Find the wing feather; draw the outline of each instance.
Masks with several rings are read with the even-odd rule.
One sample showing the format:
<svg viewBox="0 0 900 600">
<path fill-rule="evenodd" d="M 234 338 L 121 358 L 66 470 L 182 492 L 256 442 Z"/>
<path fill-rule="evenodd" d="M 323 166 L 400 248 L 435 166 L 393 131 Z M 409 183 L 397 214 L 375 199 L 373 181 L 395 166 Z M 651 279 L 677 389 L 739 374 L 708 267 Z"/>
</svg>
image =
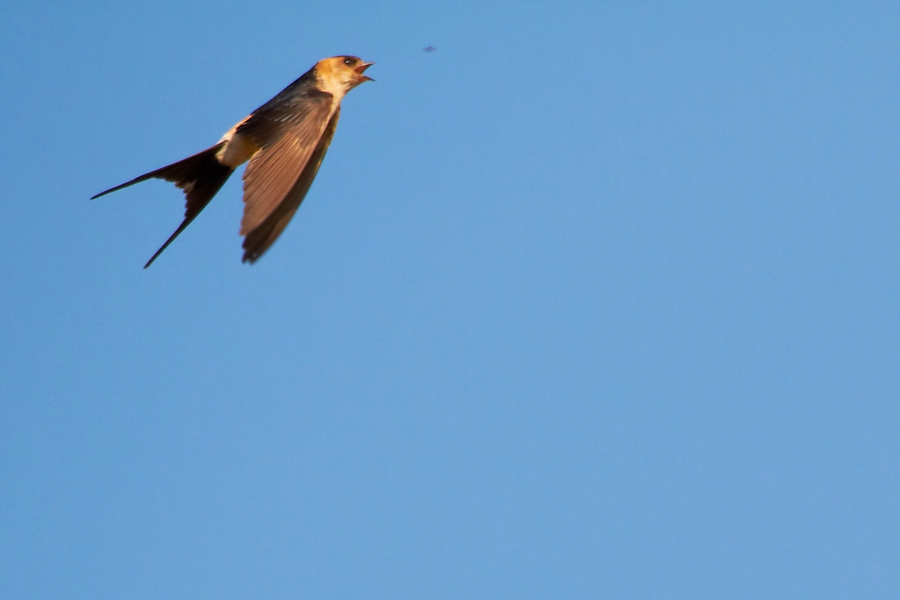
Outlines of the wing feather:
<svg viewBox="0 0 900 600">
<path fill-rule="evenodd" d="M 240 232 L 243 236 L 259 227 L 280 204 L 291 191 L 319 144 L 332 116 L 332 94 L 308 91 L 298 98 L 290 98 L 275 106 L 264 106 L 236 131 L 254 140 L 261 148 L 250 161 L 244 175 L 244 211 Z"/>
<path fill-rule="evenodd" d="M 322 162 L 335 132 L 341 109 L 337 109 L 330 120 L 306 166 L 288 193 L 279 205 L 273 209 L 267 217 L 256 227 L 247 233 L 243 245 L 244 251 L 243 262 L 255 262 L 276 240 L 290 221 L 306 195 L 313 181 Z"/>
</svg>

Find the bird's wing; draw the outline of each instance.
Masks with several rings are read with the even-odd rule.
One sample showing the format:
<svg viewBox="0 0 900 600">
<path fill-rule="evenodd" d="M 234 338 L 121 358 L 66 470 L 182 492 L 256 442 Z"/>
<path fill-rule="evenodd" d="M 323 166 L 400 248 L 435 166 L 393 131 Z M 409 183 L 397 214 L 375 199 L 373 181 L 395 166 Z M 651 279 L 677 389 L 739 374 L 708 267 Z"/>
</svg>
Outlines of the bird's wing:
<svg viewBox="0 0 900 600">
<path fill-rule="evenodd" d="M 299 93 L 281 98 L 277 97 L 256 111 L 237 129 L 236 134 L 247 136 L 261 148 L 250 161 L 244 175 L 244 211 L 240 231 L 241 235 L 246 235 L 261 225 L 283 202 L 297 182 L 320 143 L 332 115 L 333 95 L 314 89 L 306 89 Z"/>
<path fill-rule="evenodd" d="M 265 252 L 278 237 L 291 219 L 307 193 L 316 175 L 335 132 L 340 113 L 339 107 L 330 120 L 318 143 L 300 175 L 288 193 L 283 199 L 258 226 L 247 233 L 243 243 L 244 255 L 242 261 L 253 263 Z"/>
</svg>

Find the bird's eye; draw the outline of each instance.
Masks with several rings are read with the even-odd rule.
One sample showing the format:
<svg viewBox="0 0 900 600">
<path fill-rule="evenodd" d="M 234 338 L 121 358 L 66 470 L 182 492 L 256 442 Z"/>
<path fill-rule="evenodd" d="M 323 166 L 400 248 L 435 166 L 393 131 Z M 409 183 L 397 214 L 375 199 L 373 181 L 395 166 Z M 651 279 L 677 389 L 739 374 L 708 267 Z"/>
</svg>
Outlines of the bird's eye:
<svg viewBox="0 0 900 600">
<path fill-rule="evenodd" d="M 344 64 L 351 67 L 355 64 L 356 60 L 348 57 L 343 60 Z"/>
</svg>

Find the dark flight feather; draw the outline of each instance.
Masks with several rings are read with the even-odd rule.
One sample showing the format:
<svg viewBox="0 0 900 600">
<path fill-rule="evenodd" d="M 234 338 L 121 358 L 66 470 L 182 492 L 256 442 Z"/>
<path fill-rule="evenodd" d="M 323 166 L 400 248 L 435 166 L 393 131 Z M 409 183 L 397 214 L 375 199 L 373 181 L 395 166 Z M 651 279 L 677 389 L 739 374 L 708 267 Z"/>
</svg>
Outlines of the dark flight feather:
<svg viewBox="0 0 900 600">
<path fill-rule="evenodd" d="M 340 113 L 339 108 L 332 117 L 322 135 L 317 146 L 307 162 L 304 169 L 289 192 L 284 198 L 270 213 L 262 223 L 247 233 L 242 246 L 245 251 L 242 261 L 253 263 L 263 255 L 279 236 L 292 218 L 305 197 L 319 169 L 335 132 Z"/>
<path fill-rule="evenodd" d="M 304 94 L 304 101 L 297 105 L 288 100 L 267 111 L 255 113 L 237 130 L 237 134 L 249 136 L 261 149 L 250 160 L 243 176 L 244 210 L 240 232 L 243 236 L 259 227 L 275 210 L 291 191 L 316 149 L 328 124 L 328 119 L 331 114 L 333 97 L 329 94 L 317 91 L 313 94 Z"/>
</svg>

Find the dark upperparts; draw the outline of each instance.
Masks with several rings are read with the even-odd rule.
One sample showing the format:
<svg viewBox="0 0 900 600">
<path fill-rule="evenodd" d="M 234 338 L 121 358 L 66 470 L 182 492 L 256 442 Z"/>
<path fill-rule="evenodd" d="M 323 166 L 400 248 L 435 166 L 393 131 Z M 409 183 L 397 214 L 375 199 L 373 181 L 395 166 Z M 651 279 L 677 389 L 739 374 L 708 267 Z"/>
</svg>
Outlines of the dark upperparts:
<svg viewBox="0 0 900 600">
<path fill-rule="evenodd" d="M 290 84 L 268 101 L 252 112 L 257 113 L 261 111 L 266 111 L 277 106 L 282 106 L 288 101 L 314 93 L 323 93 L 318 88 L 318 81 L 314 66 Z"/>
</svg>

